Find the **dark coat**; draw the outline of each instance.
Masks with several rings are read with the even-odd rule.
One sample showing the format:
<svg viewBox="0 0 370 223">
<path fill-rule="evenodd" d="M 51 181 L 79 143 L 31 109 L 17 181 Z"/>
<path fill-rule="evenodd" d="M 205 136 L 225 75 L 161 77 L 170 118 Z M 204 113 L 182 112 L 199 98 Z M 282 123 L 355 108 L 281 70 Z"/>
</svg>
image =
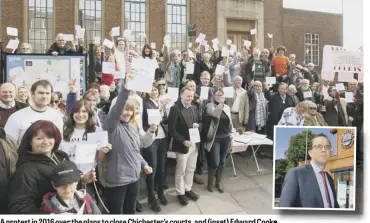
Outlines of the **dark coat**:
<svg viewBox="0 0 370 223">
<path fill-rule="evenodd" d="M 52 54 L 52 52 L 57 52 L 59 56 L 60 55 L 82 55 L 83 53 L 83 47 L 79 47 L 79 49 L 80 50 L 76 51 L 70 48 L 65 46 L 62 48 L 61 48 L 56 44 L 58 43 L 53 43 L 50 47 L 47 52 L 47 54 Z"/>
<path fill-rule="evenodd" d="M 8 193 L 9 203 L 9 214 L 41 214 L 46 213 L 41 210 L 42 199 L 44 195 L 50 192 L 56 192 L 51 183 L 51 176 L 55 167 L 57 164 L 47 156 L 35 154 L 28 152 L 23 157 L 19 157 L 17 164 L 17 168 L 11 180 Z M 54 154 L 59 162 L 66 160 L 70 160 L 67 154 L 61 151 L 56 151 Z"/>
<path fill-rule="evenodd" d="M 273 133 L 274 125 L 277 125 L 285 109 L 290 107 L 294 107 L 295 105 L 294 99 L 290 96 L 286 95 L 285 103 L 284 104 L 279 93 L 277 93 L 273 96 L 271 96 L 271 99 L 268 104 L 268 110 L 269 114 L 267 124 L 267 132 L 269 137 L 273 139 Z"/>
<path fill-rule="evenodd" d="M 184 141 L 190 141 L 189 130 L 191 128 L 193 128 L 193 124 L 196 123 L 200 125 L 201 118 L 198 109 L 192 105 L 189 109 L 185 109 L 181 101 L 178 101 L 175 105 L 171 107 L 170 112 L 168 119 L 168 128 L 169 136 L 173 138 L 172 147 L 172 151 L 184 154 L 187 154 L 190 149 L 184 146 Z M 183 114 L 187 112 L 191 113 L 190 114 L 190 118 L 186 118 Z"/>
<path fill-rule="evenodd" d="M 280 198 L 280 207 L 291 207 L 314 208 L 324 208 L 324 204 L 320 190 L 313 168 L 310 163 L 306 165 L 294 168 L 289 170 L 285 177 Z M 339 208 L 339 204 L 338 204 L 335 190 L 334 181 L 330 175 L 327 172 L 326 174 L 334 199 L 334 208 Z"/>
</svg>

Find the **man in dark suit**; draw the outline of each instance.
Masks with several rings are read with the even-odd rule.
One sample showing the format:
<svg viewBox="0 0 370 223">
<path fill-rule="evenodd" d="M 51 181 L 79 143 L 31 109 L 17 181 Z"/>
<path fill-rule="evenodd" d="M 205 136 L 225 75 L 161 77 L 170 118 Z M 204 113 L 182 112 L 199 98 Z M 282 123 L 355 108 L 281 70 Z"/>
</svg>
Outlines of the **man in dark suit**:
<svg viewBox="0 0 370 223">
<path fill-rule="evenodd" d="M 288 85 L 284 82 L 279 84 L 278 92 L 276 95 L 272 96 L 270 101 L 268 103 L 268 113 L 269 111 L 268 119 L 266 127 L 268 137 L 272 139 L 273 139 L 274 125 L 277 125 L 280 120 L 285 109 L 291 107 L 295 107 L 295 103 L 293 98 L 289 95 L 287 93 L 288 89 Z"/>
<path fill-rule="evenodd" d="M 319 134 L 312 139 L 312 146 L 308 152 L 311 158 L 311 163 L 304 166 L 294 168 L 289 170 L 285 177 L 280 198 L 280 207 L 291 207 L 314 208 L 339 208 L 335 190 L 334 182 L 331 176 L 326 172 L 325 167 L 331 156 L 331 143 L 325 134 Z"/>
<path fill-rule="evenodd" d="M 171 107 L 168 119 L 168 129 L 169 135 L 172 139 L 172 149 L 176 154 L 176 161 L 177 161 L 175 177 L 175 183 L 176 191 L 179 201 L 183 205 L 188 205 L 188 198 L 189 198 L 195 201 L 199 199 L 199 196 L 192 191 L 193 178 L 196 167 L 198 152 L 198 145 L 191 142 L 190 139 L 189 129 L 196 128 L 200 128 L 199 123 L 201 119 L 199 111 L 195 106 L 191 104 L 194 98 L 194 91 L 190 88 L 184 87 L 180 93 L 180 100 L 172 107 Z"/>
</svg>

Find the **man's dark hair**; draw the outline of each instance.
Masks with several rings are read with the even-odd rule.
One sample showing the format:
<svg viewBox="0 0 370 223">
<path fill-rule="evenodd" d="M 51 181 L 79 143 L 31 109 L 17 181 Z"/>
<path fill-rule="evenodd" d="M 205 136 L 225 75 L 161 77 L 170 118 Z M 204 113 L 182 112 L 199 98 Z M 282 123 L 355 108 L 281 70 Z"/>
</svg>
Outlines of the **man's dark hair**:
<svg viewBox="0 0 370 223">
<path fill-rule="evenodd" d="M 43 86 L 45 88 L 49 86 L 50 86 L 51 90 L 51 93 L 53 93 L 53 87 L 51 83 L 47 80 L 39 80 L 32 84 L 31 89 L 31 93 L 34 94 L 35 94 L 35 92 L 38 86 Z"/>
<path fill-rule="evenodd" d="M 322 133 L 315 135 L 311 140 L 311 146 L 310 151 L 313 147 L 313 143 L 316 138 L 323 137 L 327 139 L 330 145 L 331 146 L 332 146 L 331 142 L 327 135 L 323 133 Z"/>
</svg>

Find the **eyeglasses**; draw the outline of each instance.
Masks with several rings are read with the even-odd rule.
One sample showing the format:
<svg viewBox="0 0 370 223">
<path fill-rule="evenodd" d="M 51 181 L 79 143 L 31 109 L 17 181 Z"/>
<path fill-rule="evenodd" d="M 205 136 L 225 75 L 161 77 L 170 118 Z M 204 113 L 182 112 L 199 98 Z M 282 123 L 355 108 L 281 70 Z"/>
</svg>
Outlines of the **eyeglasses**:
<svg viewBox="0 0 370 223">
<path fill-rule="evenodd" d="M 156 85 L 158 86 L 165 86 L 167 85 L 163 83 L 159 83 L 159 84 Z"/>
<path fill-rule="evenodd" d="M 317 108 L 315 107 L 311 107 L 308 109 L 313 110 L 317 110 Z"/>
<path fill-rule="evenodd" d="M 54 100 L 56 101 L 51 101 L 51 103 L 53 103 L 58 104 L 59 102 L 59 100 Z"/>
<path fill-rule="evenodd" d="M 314 146 L 313 147 L 313 148 L 320 149 L 320 150 L 324 148 L 326 149 L 324 150 L 331 150 L 332 146 L 330 145 L 316 145 Z"/>
</svg>

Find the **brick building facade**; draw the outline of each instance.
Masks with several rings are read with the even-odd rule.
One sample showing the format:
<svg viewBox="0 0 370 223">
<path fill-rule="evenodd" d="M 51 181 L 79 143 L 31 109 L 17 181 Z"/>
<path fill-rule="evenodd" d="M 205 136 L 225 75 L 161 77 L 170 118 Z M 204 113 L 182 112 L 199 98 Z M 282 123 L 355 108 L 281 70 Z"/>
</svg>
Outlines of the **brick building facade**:
<svg viewBox="0 0 370 223">
<path fill-rule="evenodd" d="M 323 45 L 342 45 L 342 15 L 290 9 L 283 8 L 283 0 L 140 0 L 96 0 L 88 2 L 98 2 L 99 6 L 95 5 L 95 9 L 99 8 L 99 18 L 95 22 L 96 30 L 91 31 L 91 35 L 96 35 L 104 39 L 108 34 L 112 27 L 120 26 L 122 30 L 126 28 L 127 20 L 136 21 L 142 28 L 140 32 L 145 32 L 147 37 L 146 42 L 155 42 L 158 48 L 163 42 L 163 37 L 168 33 L 182 33 L 175 38 L 179 45 L 184 46 L 189 42 L 194 42 L 195 37 L 187 37 L 186 24 L 197 24 L 197 35 L 201 32 L 206 34 L 209 41 L 217 37 L 223 45 L 227 39 L 232 39 L 240 48 L 243 39 L 248 39 L 252 41 L 252 46 L 264 47 L 269 48 L 271 40 L 267 37 L 267 33 L 274 34 L 273 47 L 284 44 L 288 49 L 287 54 L 296 53 L 298 61 L 310 60 L 309 62 L 318 61 L 317 65 L 321 65 Z M 40 13 L 35 13 L 30 10 L 30 6 L 35 5 L 34 10 L 46 11 L 41 16 L 49 17 L 42 23 L 41 28 L 46 30 L 45 37 L 41 40 L 33 39 L 35 43 L 46 41 L 46 45 L 50 44 L 54 39 L 57 33 L 73 34 L 74 25 L 81 23 L 80 6 L 87 0 L 0 0 L 0 23 L 1 37 L 5 45 L 9 39 L 6 33 L 6 27 L 15 27 L 19 29 L 19 36 L 20 42 L 30 42 L 30 26 L 36 26 L 30 22 L 33 13 L 39 15 Z M 250 30 L 257 28 L 257 35 L 250 35 Z M 169 23 L 169 18 L 173 21 L 172 32 Z"/>
</svg>

